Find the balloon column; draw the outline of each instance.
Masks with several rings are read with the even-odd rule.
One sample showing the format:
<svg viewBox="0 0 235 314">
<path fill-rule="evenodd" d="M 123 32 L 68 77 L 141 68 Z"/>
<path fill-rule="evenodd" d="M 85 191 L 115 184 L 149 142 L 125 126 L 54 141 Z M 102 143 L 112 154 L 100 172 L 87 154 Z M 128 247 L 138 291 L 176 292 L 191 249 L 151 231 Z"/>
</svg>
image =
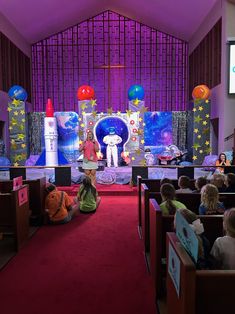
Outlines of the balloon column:
<svg viewBox="0 0 235 314">
<path fill-rule="evenodd" d="M 10 159 L 14 166 L 24 165 L 27 158 L 27 142 L 26 125 L 26 121 L 25 102 L 27 99 L 27 93 L 23 87 L 15 85 L 9 89 L 8 94 L 10 100 L 8 104 L 9 122 L 10 151 Z"/>
<path fill-rule="evenodd" d="M 193 115 L 194 113 L 193 132 L 193 155 L 192 159 L 195 164 L 202 164 L 205 157 L 211 153 L 210 136 L 210 103 L 209 99 L 211 92 L 209 88 L 205 85 L 198 85 L 193 89 L 192 96 L 194 100 Z"/>
</svg>

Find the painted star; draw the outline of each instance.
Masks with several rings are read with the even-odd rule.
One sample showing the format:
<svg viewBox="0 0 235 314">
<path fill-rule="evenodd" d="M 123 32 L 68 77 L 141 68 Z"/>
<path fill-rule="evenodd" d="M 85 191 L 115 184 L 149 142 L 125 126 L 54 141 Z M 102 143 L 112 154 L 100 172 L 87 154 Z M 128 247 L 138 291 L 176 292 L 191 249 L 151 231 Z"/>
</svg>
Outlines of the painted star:
<svg viewBox="0 0 235 314">
<path fill-rule="evenodd" d="M 13 138 L 11 141 L 11 144 L 15 144 L 15 140 Z"/>
<path fill-rule="evenodd" d="M 212 150 L 211 147 L 209 147 L 205 149 L 205 152 L 208 154 L 210 154 Z"/>
<path fill-rule="evenodd" d="M 80 139 L 83 135 L 85 133 L 81 130 L 80 129 L 78 133 L 79 137 Z"/>
<path fill-rule="evenodd" d="M 16 161 L 14 164 L 15 167 L 18 167 L 19 165 Z"/>
<path fill-rule="evenodd" d="M 202 146 L 198 143 L 193 143 L 195 144 L 191 147 L 194 148 L 196 150 Z"/>
<path fill-rule="evenodd" d="M 85 124 L 83 123 L 80 125 L 83 129 L 85 126 Z"/>
<path fill-rule="evenodd" d="M 20 114 L 24 115 L 25 114 L 25 110 L 20 110 Z"/>
<path fill-rule="evenodd" d="M 87 114 L 86 113 L 85 111 L 82 111 L 82 114 L 83 116 Z"/>
<path fill-rule="evenodd" d="M 133 99 L 133 104 L 136 106 L 138 106 L 140 102 L 140 101 L 137 97 L 134 101 Z"/>
<path fill-rule="evenodd" d="M 209 128 L 204 128 L 206 129 L 203 129 L 202 133 L 204 134 L 208 134 L 210 130 Z"/>
<path fill-rule="evenodd" d="M 141 122 L 142 122 L 143 119 L 141 117 L 138 119 L 140 123 Z"/>
<path fill-rule="evenodd" d="M 199 123 L 201 123 L 199 122 L 203 119 L 199 116 L 201 115 L 199 115 L 194 118 L 194 122 Z"/>
<path fill-rule="evenodd" d="M 207 141 L 206 140 L 205 145 L 209 145 L 210 143 L 211 142 Z"/>
<path fill-rule="evenodd" d="M 147 124 L 143 123 L 143 125 L 142 123 L 143 127 Z"/>
<path fill-rule="evenodd" d="M 121 115 L 121 111 L 117 111 L 117 115 L 120 116 Z"/>
<path fill-rule="evenodd" d="M 200 133 L 197 137 L 199 140 L 201 137 Z"/>
<path fill-rule="evenodd" d="M 12 125 L 16 125 L 17 124 L 17 120 L 14 118 L 12 118 L 10 122 L 11 122 Z"/>
<path fill-rule="evenodd" d="M 135 159 L 134 155 L 133 157 L 130 158 L 134 161 Z"/>
<path fill-rule="evenodd" d="M 199 150 L 199 153 L 202 154 L 203 152 L 203 150 Z"/>
<path fill-rule="evenodd" d="M 140 160 L 139 164 L 142 166 L 146 166 L 146 161 L 147 160 L 143 159 L 141 160 Z"/>
<path fill-rule="evenodd" d="M 202 123 L 203 125 L 207 125 L 207 121 L 203 121 Z"/>
<path fill-rule="evenodd" d="M 7 108 L 8 112 L 12 111 L 12 109 L 13 108 L 9 107 Z"/>
<path fill-rule="evenodd" d="M 198 133 L 199 131 L 198 127 L 197 129 L 196 127 L 194 130 L 194 133 Z"/>
<path fill-rule="evenodd" d="M 96 98 L 95 100 L 91 100 L 91 105 L 92 107 L 97 106 L 96 100 L 97 102 Z"/>
<path fill-rule="evenodd" d="M 12 102 L 12 104 L 16 106 L 20 105 L 21 101 L 19 100 L 14 99 Z"/>
<path fill-rule="evenodd" d="M 82 145 L 83 141 L 81 140 L 79 140 L 79 145 Z"/>
<path fill-rule="evenodd" d="M 17 136 L 18 140 L 24 140 L 25 139 L 25 135 L 23 134 L 18 134 Z"/>
<path fill-rule="evenodd" d="M 206 98 L 205 103 L 209 103 L 209 100 L 207 99 Z"/>
<path fill-rule="evenodd" d="M 208 114 L 206 114 L 206 118 L 209 118 L 211 116 Z"/>
<path fill-rule="evenodd" d="M 97 111 L 92 111 L 92 115 L 95 119 L 97 115 Z"/>
<path fill-rule="evenodd" d="M 195 108 L 193 108 L 192 111 L 195 112 L 198 110 Z"/>
<path fill-rule="evenodd" d="M 135 153 L 139 156 L 141 154 L 141 150 L 138 148 L 139 149 L 135 150 Z"/>
<path fill-rule="evenodd" d="M 25 127 L 22 123 L 19 127 L 22 132 L 25 128 Z"/>
<path fill-rule="evenodd" d="M 201 106 L 199 106 L 198 110 L 201 111 L 203 110 L 203 107 Z"/>
<path fill-rule="evenodd" d="M 140 111 L 142 113 L 144 113 L 148 111 L 148 108 L 144 106 L 143 106 Z"/>
<path fill-rule="evenodd" d="M 25 121 L 24 117 L 21 121 L 24 123 Z"/>
<path fill-rule="evenodd" d="M 80 106 L 81 109 L 84 110 L 88 108 L 85 102 L 82 102 Z"/>
<path fill-rule="evenodd" d="M 14 128 L 11 126 L 9 126 L 9 130 L 12 130 Z"/>
<path fill-rule="evenodd" d="M 111 107 L 107 109 L 107 113 L 110 115 L 112 115 L 113 111 L 112 107 Z"/>
<path fill-rule="evenodd" d="M 24 144 L 23 142 L 21 145 L 22 148 L 25 148 L 26 146 L 25 142 Z"/>
<path fill-rule="evenodd" d="M 197 160 L 197 156 L 195 154 L 192 158 L 194 161 Z"/>
<path fill-rule="evenodd" d="M 143 130 L 141 129 L 139 129 L 137 133 L 138 133 L 139 136 L 143 135 Z"/>
<path fill-rule="evenodd" d="M 145 142 L 143 138 L 140 142 L 142 143 L 140 144 L 144 144 Z"/>
<path fill-rule="evenodd" d="M 126 110 L 127 116 L 130 117 L 132 113 L 132 110 Z"/>
</svg>

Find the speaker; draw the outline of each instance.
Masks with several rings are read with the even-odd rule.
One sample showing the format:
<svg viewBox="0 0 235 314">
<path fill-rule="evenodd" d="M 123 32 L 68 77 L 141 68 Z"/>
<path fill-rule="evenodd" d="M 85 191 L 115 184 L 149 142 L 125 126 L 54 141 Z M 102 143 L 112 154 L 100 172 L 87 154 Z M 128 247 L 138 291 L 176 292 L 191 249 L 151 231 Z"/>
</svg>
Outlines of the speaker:
<svg viewBox="0 0 235 314">
<path fill-rule="evenodd" d="M 14 168 L 9 168 L 10 170 L 10 180 L 13 180 L 14 178 L 22 176 L 23 180 L 26 180 L 26 168 L 16 167 Z"/>
<path fill-rule="evenodd" d="M 137 177 L 138 175 L 142 177 L 143 178 L 148 178 L 148 167 L 140 166 L 133 166 L 132 169 L 132 181 L 133 185 L 137 185 Z"/>
<path fill-rule="evenodd" d="M 55 185 L 58 186 L 71 186 L 71 167 L 55 167 Z"/>
<path fill-rule="evenodd" d="M 182 167 L 184 168 L 179 167 L 178 170 L 178 179 L 181 176 L 188 176 L 190 179 L 194 179 L 194 167 Z"/>
<path fill-rule="evenodd" d="M 224 169 L 224 174 L 233 173 L 235 173 L 235 166 L 225 166 Z"/>
</svg>

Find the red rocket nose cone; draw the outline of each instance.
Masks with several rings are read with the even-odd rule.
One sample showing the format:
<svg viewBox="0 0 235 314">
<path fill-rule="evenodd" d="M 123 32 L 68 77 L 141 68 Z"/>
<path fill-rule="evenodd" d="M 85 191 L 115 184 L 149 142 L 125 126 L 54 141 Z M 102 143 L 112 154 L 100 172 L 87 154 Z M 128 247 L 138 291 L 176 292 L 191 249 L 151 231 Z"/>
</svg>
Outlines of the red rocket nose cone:
<svg viewBox="0 0 235 314">
<path fill-rule="evenodd" d="M 49 98 L 46 105 L 46 117 L 54 117 L 54 110 L 52 102 L 53 101 Z"/>
</svg>

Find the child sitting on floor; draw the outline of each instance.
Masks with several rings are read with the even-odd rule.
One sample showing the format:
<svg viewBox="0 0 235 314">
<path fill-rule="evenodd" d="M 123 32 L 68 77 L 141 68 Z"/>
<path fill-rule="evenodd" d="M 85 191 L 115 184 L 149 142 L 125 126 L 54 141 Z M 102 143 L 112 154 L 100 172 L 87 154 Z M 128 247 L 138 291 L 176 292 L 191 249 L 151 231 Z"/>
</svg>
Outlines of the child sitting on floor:
<svg viewBox="0 0 235 314">
<path fill-rule="evenodd" d="M 218 264 L 218 268 L 222 269 L 231 270 L 235 270 L 235 208 L 231 208 L 233 209 L 227 210 L 224 214 L 224 219 L 223 226 L 226 233 L 225 237 L 220 237 L 216 239 L 213 246 L 211 251 L 211 255 L 217 260 Z"/>
<path fill-rule="evenodd" d="M 86 176 L 85 176 L 80 187 L 77 197 L 80 202 L 79 206 L 80 210 L 80 212 L 85 213 L 94 213 L 96 210 L 100 202 L 100 197 L 98 197 L 98 194 L 96 189 L 92 183 L 90 177 Z"/>
</svg>

